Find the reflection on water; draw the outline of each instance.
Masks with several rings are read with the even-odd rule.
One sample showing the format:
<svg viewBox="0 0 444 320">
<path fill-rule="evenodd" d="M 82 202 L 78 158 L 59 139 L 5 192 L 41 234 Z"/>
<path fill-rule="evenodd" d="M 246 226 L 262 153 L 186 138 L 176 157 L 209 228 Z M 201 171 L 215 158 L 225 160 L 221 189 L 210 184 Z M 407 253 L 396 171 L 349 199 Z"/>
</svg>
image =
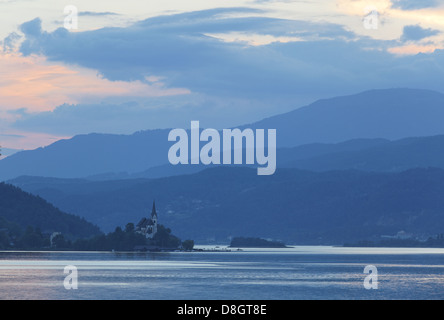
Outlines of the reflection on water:
<svg viewBox="0 0 444 320">
<path fill-rule="evenodd" d="M 329 247 L 296 247 L 288 249 L 246 249 L 232 252 L 114 253 L 80 252 L 0 252 L 0 299 L 7 299 L 245 299 L 249 300 L 260 299 L 268 300 L 277 299 L 444 299 L 444 249 L 339 248 Z M 371 264 L 377 266 L 379 274 L 379 290 L 364 290 L 363 282 L 367 275 L 363 273 L 364 267 Z M 66 290 L 63 285 L 64 269 L 68 264 L 78 267 L 79 290 Z"/>
</svg>

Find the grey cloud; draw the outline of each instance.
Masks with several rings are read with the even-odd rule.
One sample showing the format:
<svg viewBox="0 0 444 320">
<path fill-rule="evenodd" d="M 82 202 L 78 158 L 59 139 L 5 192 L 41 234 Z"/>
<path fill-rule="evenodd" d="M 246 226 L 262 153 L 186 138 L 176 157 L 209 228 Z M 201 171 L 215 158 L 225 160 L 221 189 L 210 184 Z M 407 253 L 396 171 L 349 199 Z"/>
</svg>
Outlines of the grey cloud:
<svg viewBox="0 0 444 320">
<path fill-rule="evenodd" d="M 443 91 L 442 80 L 444 72 L 435 65 L 444 65 L 444 51 L 438 50 L 432 54 L 401 57 L 392 55 L 384 49 L 399 45 L 398 41 L 382 41 L 359 37 L 339 25 L 257 17 L 243 18 L 231 18 L 229 13 L 244 9 L 218 9 L 205 11 L 158 17 L 139 22 L 127 28 L 106 28 L 92 31 L 71 33 L 62 28 L 50 33 L 41 30 L 40 21 L 36 19 L 21 26 L 26 38 L 19 49 L 25 56 L 34 53 L 43 54 L 50 60 L 75 64 L 96 70 L 109 80 L 144 80 L 147 75 L 163 76 L 167 86 L 190 88 L 192 92 L 208 97 L 202 100 L 180 97 L 175 100 L 163 100 L 139 102 L 133 105 L 117 104 L 67 106 L 57 108 L 54 112 L 25 116 L 15 124 L 23 129 L 55 130 L 66 134 L 77 130 L 110 132 L 121 128 L 129 132 L 154 126 L 161 127 L 181 126 L 192 117 L 207 119 L 211 126 L 239 125 L 262 117 L 284 112 L 317 99 L 353 93 L 376 88 L 409 87 Z M 225 43 L 204 34 L 235 32 L 301 36 L 307 40 L 299 42 L 277 43 L 254 47 L 239 43 Z"/>
<path fill-rule="evenodd" d="M 404 26 L 403 33 L 401 37 L 401 41 L 417 41 L 442 33 L 438 30 L 434 30 L 430 28 L 426 29 L 425 29 L 418 25 L 412 25 L 408 26 Z"/>
<path fill-rule="evenodd" d="M 24 138 L 26 137 L 22 135 L 10 134 L 0 134 L 0 137 L 16 138 Z"/>
<path fill-rule="evenodd" d="M 119 15 L 119 14 L 112 12 L 98 12 L 84 11 L 80 11 L 82 12 L 78 12 L 78 16 L 89 16 L 93 17 L 102 16 L 114 16 Z"/>
<path fill-rule="evenodd" d="M 4 52 L 10 52 L 14 50 L 18 41 L 21 39 L 21 36 L 15 32 L 14 32 L 10 34 L 2 41 L 3 49 Z"/>
<path fill-rule="evenodd" d="M 438 0 L 392 0 L 392 7 L 404 10 L 414 10 L 428 8 L 433 7 L 437 7 L 440 3 L 442 4 L 443 3 Z"/>
<path fill-rule="evenodd" d="M 225 128 L 239 125 L 264 118 L 273 115 L 272 111 L 274 106 L 268 102 L 220 98 L 198 95 L 175 97 L 166 97 L 151 99 L 142 99 L 130 102 L 107 102 L 96 104 L 78 104 L 74 105 L 66 104 L 59 106 L 52 111 L 23 114 L 21 118 L 14 123 L 12 127 L 23 131 L 42 132 L 58 135 L 72 135 L 84 133 L 96 132 L 122 134 L 128 134 L 140 130 L 164 128 L 178 128 L 189 127 L 191 120 L 199 120 L 204 126 L 216 128 Z M 309 101 L 300 101 L 301 105 Z M 292 107 L 287 105 L 288 110 Z"/>
<path fill-rule="evenodd" d="M 143 80 L 148 75 L 157 75 L 166 77 L 167 84 L 174 86 L 185 86 L 201 93 L 225 95 L 243 95 L 286 94 L 299 83 L 307 89 L 307 82 L 298 80 L 298 74 L 310 74 L 313 66 L 307 59 L 319 59 L 331 65 L 330 58 L 325 56 L 326 51 L 321 48 L 319 52 L 311 52 L 306 43 L 292 44 L 285 46 L 274 45 L 258 47 L 246 47 L 242 44 L 234 43 L 225 43 L 205 35 L 209 33 L 239 32 L 306 37 L 311 39 L 332 38 L 341 38 L 337 44 L 341 47 L 344 42 L 352 39 L 356 36 L 339 25 L 256 17 L 246 18 L 220 18 L 220 14 L 225 14 L 234 10 L 219 9 L 148 19 L 127 28 L 106 28 L 89 32 L 71 33 L 64 29 L 59 29 L 52 33 L 42 32 L 37 19 L 21 26 L 26 38 L 20 49 L 23 54 L 40 53 L 46 55 L 49 59 L 77 64 L 98 70 L 103 76 L 111 80 Z M 295 51 L 282 54 L 290 46 Z M 322 42 L 329 46 L 334 46 L 335 42 Z M 321 69 L 315 72 L 327 77 Z M 314 41 L 313 47 L 317 48 L 319 44 Z"/>
</svg>

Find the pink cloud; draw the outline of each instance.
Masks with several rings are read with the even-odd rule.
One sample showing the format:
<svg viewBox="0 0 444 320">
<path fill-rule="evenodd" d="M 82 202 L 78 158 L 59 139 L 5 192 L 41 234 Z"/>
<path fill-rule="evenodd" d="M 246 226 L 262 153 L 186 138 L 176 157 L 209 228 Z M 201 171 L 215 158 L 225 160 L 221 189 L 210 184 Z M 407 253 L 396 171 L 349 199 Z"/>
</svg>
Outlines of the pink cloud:
<svg viewBox="0 0 444 320">
<path fill-rule="evenodd" d="M 121 81 L 111 81 L 99 77 L 95 71 L 84 68 L 63 65 L 47 62 L 44 57 L 34 56 L 24 57 L 14 53 L 0 53 L 0 121 L 2 125 L 0 132 L 0 146 L 21 149 L 32 149 L 50 144 L 60 139 L 71 137 L 57 136 L 49 134 L 19 131 L 9 128 L 9 125 L 22 116 L 19 109 L 25 109 L 29 112 L 53 111 L 57 106 L 67 103 L 71 104 L 100 102 L 104 98 L 123 97 L 135 98 L 140 97 L 156 97 L 189 94 L 190 90 L 178 88 L 165 88 L 160 79 L 154 76 L 147 77 L 147 84 L 140 81 L 127 82 Z"/>
<path fill-rule="evenodd" d="M 389 47 L 388 51 L 393 54 L 400 55 L 415 55 L 421 53 L 432 53 L 436 50 L 441 48 L 434 45 L 421 45 L 411 44 L 409 45 L 402 46 L 390 48 Z"/>
<path fill-rule="evenodd" d="M 66 103 L 96 102 L 104 98 L 115 97 L 154 97 L 189 94 L 189 90 L 178 88 L 165 88 L 161 82 L 147 84 L 140 81 L 127 82 L 121 81 L 111 81 L 99 77 L 95 71 L 89 69 L 50 63 L 42 57 L 34 56 L 25 57 L 12 53 L 0 54 L 0 69 L 2 75 L 0 79 L 0 108 L 9 110 L 23 108 L 36 112 L 53 110 L 56 106 Z"/>
<path fill-rule="evenodd" d="M 0 146 L 3 148 L 7 148 L 20 149 L 31 150 L 37 148 L 41 146 L 46 146 L 51 144 L 61 139 L 67 139 L 72 138 L 67 136 L 58 136 L 44 133 L 24 132 L 17 130 L 8 129 L 7 133 L 0 132 Z"/>
</svg>

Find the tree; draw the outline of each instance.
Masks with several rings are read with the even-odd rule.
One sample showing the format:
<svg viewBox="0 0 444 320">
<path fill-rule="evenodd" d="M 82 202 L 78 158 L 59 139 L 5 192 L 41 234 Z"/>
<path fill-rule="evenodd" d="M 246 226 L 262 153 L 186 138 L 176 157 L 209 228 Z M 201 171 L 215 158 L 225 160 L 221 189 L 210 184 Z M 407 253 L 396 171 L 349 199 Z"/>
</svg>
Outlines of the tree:
<svg viewBox="0 0 444 320">
<path fill-rule="evenodd" d="M 39 229 L 35 229 L 31 226 L 27 226 L 26 230 L 22 236 L 18 238 L 18 247 L 22 248 L 23 249 L 39 249 L 43 247 L 48 245 L 48 241 L 45 241 L 45 240 Z"/>
<path fill-rule="evenodd" d="M 2 230 L 0 232 L 0 249 L 3 249 L 1 250 L 8 248 L 9 246 L 10 240 L 9 242 L 9 237 L 6 231 Z"/>
<path fill-rule="evenodd" d="M 70 247 L 70 243 L 69 242 L 65 240 L 64 236 L 62 234 L 58 234 L 60 235 L 57 235 L 53 238 L 52 243 L 55 249 L 66 249 Z"/>
<path fill-rule="evenodd" d="M 162 225 L 158 225 L 157 233 L 155 235 L 153 239 L 154 244 L 155 244 L 163 248 L 178 248 L 181 244 L 181 243 L 180 239 L 175 236 L 171 234 L 171 229 L 167 228 Z"/>
<path fill-rule="evenodd" d="M 134 223 L 128 223 L 125 228 L 125 232 L 130 233 L 134 231 L 135 229 Z"/>
<path fill-rule="evenodd" d="M 193 250 L 194 246 L 194 240 L 186 240 L 182 242 L 182 246 L 184 250 L 189 251 Z"/>
</svg>

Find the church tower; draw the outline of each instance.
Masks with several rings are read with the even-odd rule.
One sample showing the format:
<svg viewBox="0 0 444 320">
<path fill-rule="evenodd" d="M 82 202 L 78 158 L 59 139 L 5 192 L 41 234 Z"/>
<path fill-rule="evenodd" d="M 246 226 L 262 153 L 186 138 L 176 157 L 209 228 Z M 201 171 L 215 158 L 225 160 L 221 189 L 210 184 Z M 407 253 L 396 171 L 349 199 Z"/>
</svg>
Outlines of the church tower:
<svg viewBox="0 0 444 320">
<path fill-rule="evenodd" d="M 136 225 L 135 230 L 137 233 L 142 234 L 148 239 L 152 239 L 156 234 L 158 229 L 157 227 L 158 219 L 155 205 L 155 201 L 154 200 L 150 219 L 148 218 L 142 218 L 140 222 Z"/>
<path fill-rule="evenodd" d="M 155 205 L 155 201 L 153 201 L 153 204 L 151 216 L 151 220 L 153 224 L 153 234 L 154 236 L 157 232 L 157 225 L 158 219 Z"/>
</svg>

